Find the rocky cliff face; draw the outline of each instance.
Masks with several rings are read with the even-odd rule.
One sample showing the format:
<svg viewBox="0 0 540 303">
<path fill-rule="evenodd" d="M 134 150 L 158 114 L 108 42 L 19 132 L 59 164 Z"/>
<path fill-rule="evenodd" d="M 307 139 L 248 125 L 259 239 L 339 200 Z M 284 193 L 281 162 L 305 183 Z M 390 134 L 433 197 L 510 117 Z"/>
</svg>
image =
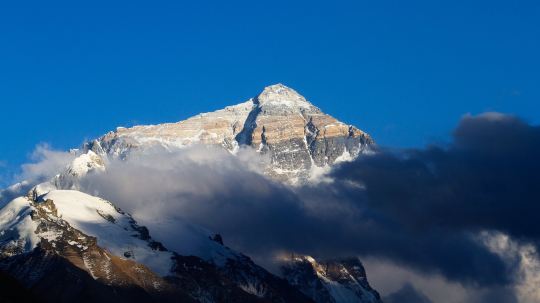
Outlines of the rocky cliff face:
<svg viewBox="0 0 540 303">
<path fill-rule="evenodd" d="M 378 303 L 382 302 L 378 293 L 372 289 L 367 280 L 366 272 L 360 261 L 356 258 L 352 258 L 340 260 L 316 261 L 313 257 L 305 256 L 292 255 L 290 258 L 286 259 L 282 269 L 283 276 L 295 287 L 318 303 L 347 303 L 352 302 Z"/>
<path fill-rule="evenodd" d="M 373 142 L 370 136 L 352 125 L 347 125 L 324 113 L 291 88 L 278 84 L 267 87 L 257 96 L 243 103 L 220 110 L 195 116 L 181 122 L 156 125 L 138 126 L 130 128 L 120 128 L 86 145 L 85 150 L 91 150 L 100 155 L 106 155 L 123 158 L 128 156 L 131 150 L 162 146 L 168 148 L 180 148 L 194 144 L 204 144 L 221 146 L 234 154 L 241 146 L 250 147 L 269 157 L 270 162 L 266 169 L 267 174 L 276 179 L 293 183 L 309 179 L 315 169 L 328 166 L 340 160 L 352 159 L 368 149 Z"/>
</svg>

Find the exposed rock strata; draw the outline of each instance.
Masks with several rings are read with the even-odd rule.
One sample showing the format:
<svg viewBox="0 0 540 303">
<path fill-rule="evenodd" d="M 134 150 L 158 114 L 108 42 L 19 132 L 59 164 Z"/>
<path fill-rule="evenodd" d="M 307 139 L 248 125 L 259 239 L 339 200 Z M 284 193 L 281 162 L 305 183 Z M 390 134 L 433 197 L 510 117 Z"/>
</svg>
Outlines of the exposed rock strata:
<svg viewBox="0 0 540 303">
<path fill-rule="evenodd" d="M 266 169 L 268 175 L 282 181 L 296 182 L 308 179 L 314 168 L 327 166 L 343 159 L 352 159 L 367 149 L 374 142 L 368 134 L 353 126 L 345 124 L 324 113 L 295 91 L 281 84 L 268 86 L 257 96 L 243 103 L 212 112 L 200 114 L 180 122 L 155 125 L 137 126 L 129 128 L 120 128 L 86 145 L 86 150 L 91 150 L 99 154 L 124 158 L 134 149 L 141 149 L 162 146 L 168 148 L 180 148 L 195 144 L 218 145 L 234 154 L 240 146 L 249 146 L 270 158 L 270 163 Z"/>
</svg>

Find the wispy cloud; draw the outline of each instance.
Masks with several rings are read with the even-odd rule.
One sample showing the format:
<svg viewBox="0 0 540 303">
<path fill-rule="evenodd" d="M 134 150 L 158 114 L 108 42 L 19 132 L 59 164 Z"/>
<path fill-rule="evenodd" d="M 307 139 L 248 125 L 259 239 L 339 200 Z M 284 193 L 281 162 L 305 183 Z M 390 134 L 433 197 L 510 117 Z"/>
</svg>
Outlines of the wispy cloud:
<svg viewBox="0 0 540 303">
<path fill-rule="evenodd" d="M 30 155 L 30 162 L 22 165 L 19 174 L 14 174 L 11 172 L 4 174 L 0 170 L 0 190 L 2 190 L 0 197 L 0 204 L 6 203 L 19 196 L 25 194 L 36 184 L 50 179 L 55 175 L 59 173 L 74 159 L 75 155 L 68 152 L 60 151 L 52 149 L 48 144 L 39 144 Z"/>
<path fill-rule="evenodd" d="M 44 180 L 48 179 L 62 171 L 63 168 L 74 159 L 75 155 L 71 153 L 53 149 L 50 145 L 43 143 L 36 146 L 35 150 L 31 153 L 30 158 L 31 162 L 21 165 L 21 173 L 18 177 L 19 180 L 29 180 L 33 181 L 38 180 Z"/>
</svg>

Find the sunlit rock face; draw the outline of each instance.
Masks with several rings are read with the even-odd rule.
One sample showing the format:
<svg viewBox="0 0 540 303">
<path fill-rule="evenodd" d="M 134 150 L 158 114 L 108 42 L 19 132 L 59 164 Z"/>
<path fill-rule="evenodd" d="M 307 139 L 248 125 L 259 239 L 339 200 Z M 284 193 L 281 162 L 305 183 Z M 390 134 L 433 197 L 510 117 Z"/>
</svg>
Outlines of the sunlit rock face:
<svg viewBox="0 0 540 303">
<path fill-rule="evenodd" d="M 281 84 L 276 84 L 265 88 L 259 95 L 245 102 L 212 112 L 200 114 L 180 122 L 155 125 L 139 126 L 128 128 L 120 128 L 88 144 L 86 148 L 99 154 L 125 158 L 132 149 L 150 148 L 156 146 L 168 148 L 180 148 L 196 144 L 204 144 L 221 146 L 232 153 L 236 153 L 241 146 L 251 147 L 269 159 L 265 172 L 270 176 L 278 180 L 294 183 L 309 179 L 315 169 L 329 166 L 337 161 L 351 159 L 368 150 L 373 141 L 368 134 L 353 126 L 343 123 L 324 113 L 295 91 Z"/>
</svg>

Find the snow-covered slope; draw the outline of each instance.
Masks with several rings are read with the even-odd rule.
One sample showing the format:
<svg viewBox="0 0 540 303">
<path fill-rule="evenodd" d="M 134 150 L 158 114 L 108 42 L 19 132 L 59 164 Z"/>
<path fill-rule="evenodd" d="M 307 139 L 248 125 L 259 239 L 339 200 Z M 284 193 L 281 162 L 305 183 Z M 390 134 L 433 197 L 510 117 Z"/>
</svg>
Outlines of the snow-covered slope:
<svg viewBox="0 0 540 303">
<path fill-rule="evenodd" d="M 34 233 L 37 228 L 37 224 L 32 220 L 30 216 L 32 209 L 30 202 L 27 198 L 23 197 L 14 199 L 0 210 L 0 255 L 7 257 L 28 252 L 35 248 L 39 242 L 40 238 Z"/>
<path fill-rule="evenodd" d="M 10 202 L 0 212 L 0 246 L 2 252 L 26 253 L 35 248 L 41 241 L 54 242 L 62 237 L 64 230 L 43 229 L 40 233 L 38 227 L 42 220 L 36 214 L 40 210 L 47 214 L 47 218 L 52 218 L 61 220 L 86 235 L 97 239 L 97 245 L 105 249 L 114 255 L 142 263 L 161 276 L 167 275 L 172 267 L 172 253 L 165 251 L 160 244 L 151 239 L 147 229 L 138 225 L 132 217 L 114 206 L 110 202 L 77 191 L 67 190 L 54 190 L 35 200 L 25 197 L 20 197 Z M 75 240 L 69 244 L 85 246 Z"/>
<path fill-rule="evenodd" d="M 114 206 L 108 201 L 73 190 L 54 190 L 42 197 L 43 201 L 52 200 L 57 210 L 57 215 L 67 222 L 74 228 L 89 236 L 96 237 L 98 245 L 114 255 L 127 258 L 143 264 L 159 275 L 164 276 L 168 275 L 172 266 L 172 253 L 160 248 L 159 244 L 151 240 L 147 229 L 138 225 L 132 217 Z"/>
<path fill-rule="evenodd" d="M 132 295 L 138 294 L 147 301 L 156 294 L 172 291 L 179 296 L 188 296 L 182 292 L 174 290 L 165 279 L 152 271 L 169 273 L 172 267 L 172 255 L 146 235 L 144 228 L 139 226 L 126 215 L 117 210 L 105 201 L 73 191 L 50 192 L 47 198 L 54 198 L 57 202 L 50 199 L 36 201 L 28 197 L 20 197 L 7 204 L 0 212 L 0 270 L 11 275 L 26 287 L 34 290 L 35 295 L 46 301 L 60 301 L 65 302 L 83 299 L 89 295 L 96 297 L 102 302 L 127 302 Z M 118 256 L 111 250 L 124 248 L 136 248 L 140 256 Z M 100 293 L 86 294 L 91 289 Z M 79 227 L 89 233 L 83 232 L 73 226 Z"/>
</svg>

